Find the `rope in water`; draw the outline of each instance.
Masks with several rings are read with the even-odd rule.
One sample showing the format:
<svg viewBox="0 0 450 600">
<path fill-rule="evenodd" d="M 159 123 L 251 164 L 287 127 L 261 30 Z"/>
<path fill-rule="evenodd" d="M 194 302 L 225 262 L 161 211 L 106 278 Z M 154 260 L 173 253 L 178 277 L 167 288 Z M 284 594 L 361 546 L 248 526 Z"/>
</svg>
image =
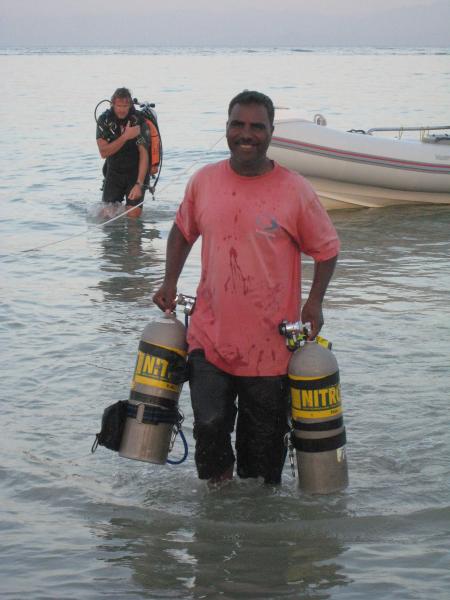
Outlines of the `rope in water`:
<svg viewBox="0 0 450 600">
<path fill-rule="evenodd" d="M 1 258 L 8 258 L 12 256 L 17 256 L 28 253 L 39 251 L 45 248 L 66 242 L 81 236 L 85 235 L 92 230 L 91 226 L 78 233 L 50 242 L 49 242 L 14 253 L 0 257 Z M 94 224 L 93 228 L 101 228 L 125 216 L 130 212 L 143 205 L 144 200 L 138 204 L 135 205 L 106 221 L 98 224 Z M 199 159 L 192 163 L 185 169 L 179 173 L 163 187 L 160 191 L 162 193 L 177 182 L 180 178 L 202 161 Z M 224 137 L 223 135 L 205 152 L 209 152 L 217 146 Z M 152 195 L 154 200 L 155 198 L 154 193 Z"/>
</svg>

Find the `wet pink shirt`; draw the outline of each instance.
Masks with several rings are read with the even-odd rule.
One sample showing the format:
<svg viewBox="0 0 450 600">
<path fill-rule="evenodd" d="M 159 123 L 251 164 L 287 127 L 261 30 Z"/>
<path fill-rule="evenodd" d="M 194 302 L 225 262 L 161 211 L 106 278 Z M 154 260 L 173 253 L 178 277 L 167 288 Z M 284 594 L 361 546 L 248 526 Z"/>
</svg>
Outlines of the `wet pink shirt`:
<svg viewBox="0 0 450 600">
<path fill-rule="evenodd" d="M 264 376 L 285 374 L 290 356 L 283 337 L 278 333 L 278 325 L 284 318 L 294 322 L 300 318 L 300 291 L 301 251 L 319 261 L 327 260 L 338 254 L 339 242 L 335 229 L 309 183 L 299 175 L 276 164 L 273 170 L 260 176 L 248 177 L 240 176 L 232 170 L 228 160 L 204 167 L 194 174 L 187 186 L 184 199 L 178 210 L 175 222 L 185 238 L 192 245 L 200 235 L 202 239 L 201 258 L 202 262 L 201 279 L 196 293 L 197 301 L 188 332 L 189 349 L 203 348 L 208 361 L 230 374 L 244 376 Z"/>
</svg>

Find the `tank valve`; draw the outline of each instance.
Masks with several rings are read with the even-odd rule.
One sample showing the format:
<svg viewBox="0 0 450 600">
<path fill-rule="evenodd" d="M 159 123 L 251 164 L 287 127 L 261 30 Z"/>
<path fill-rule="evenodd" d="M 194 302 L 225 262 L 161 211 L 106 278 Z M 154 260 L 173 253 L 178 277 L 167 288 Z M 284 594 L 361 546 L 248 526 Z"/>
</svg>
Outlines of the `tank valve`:
<svg viewBox="0 0 450 600">
<path fill-rule="evenodd" d="M 279 334 L 286 336 L 286 345 L 289 350 L 293 352 L 305 344 L 307 340 L 309 334 L 309 330 L 307 326 L 299 321 L 295 322 L 288 322 L 287 320 L 283 320 L 279 325 Z"/>
<path fill-rule="evenodd" d="M 186 315 L 191 315 L 194 309 L 196 298 L 192 296 L 186 295 L 179 293 L 175 298 L 176 304 L 184 307 L 182 312 Z"/>
<path fill-rule="evenodd" d="M 286 345 L 289 350 L 293 352 L 305 345 L 310 334 L 310 323 L 305 324 L 300 321 L 294 322 L 288 322 L 287 320 L 283 320 L 278 326 L 280 334 L 286 336 Z M 320 336 L 316 336 L 314 341 L 325 348 L 332 349 L 332 343 Z"/>
</svg>

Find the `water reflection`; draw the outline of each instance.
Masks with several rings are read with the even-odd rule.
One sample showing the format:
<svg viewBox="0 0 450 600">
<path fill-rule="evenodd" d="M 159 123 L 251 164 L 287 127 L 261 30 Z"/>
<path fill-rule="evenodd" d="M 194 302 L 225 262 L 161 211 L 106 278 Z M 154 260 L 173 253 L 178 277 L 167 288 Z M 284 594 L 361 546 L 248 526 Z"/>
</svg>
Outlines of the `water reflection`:
<svg viewBox="0 0 450 600">
<path fill-rule="evenodd" d="M 345 585 L 348 581 L 337 559 L 345 548 L 337 536 L 323 528 L 320 517 L 313 521 L 299 519 L 298 511 L 294 520 L 280 520 L 283 501 L 275 496 L 272 502 L 262 502 L 250 497 L 244 505 L 230 506 L 229 521 L 224 520 L 223 511 L 218 508 L 214 500 L 205 508 L 203 518 L 199 519 L 193 529 L 193 538 L 190 544 L 179 544 L 194 562 L 191 579 L 193 597 L 197 599 L 211 597 L 211 590 L 218 597 L 236 600 L 250 598 L 259 599 L 298 598 L 307 597 L 313 600 L 330 598 L 332 588 Z M 250 518 L 251 506 L 259 503 L 262 520 Z M 179 566 L 184 566 L 186 561 L 178 559 Z"/>
<path fill-rule="evenodd" d="M 100 269 L 109 276 L 99 281 L 95 287 L 102 291 L 106 302 L 115 302 L 113 301 L 138 303 L 144 306 L 152 306 L 152 293 L 158 287 L 161 280 L 164 266 L 161 257 L 153 247 L 152 240 L 160 237 L 159 231 L 140 219 L 124 218 L 109 225 L 104 228 L 105 235 L 101 244 L 102 251 Z"/>
<path fill-rule="evenodd" d="M 144 597 L 158 599 L 169 597 L 180 599 L 222 598 L 232 600 L 252 598 L 257 599 L 308 598 L 312 600 L 324 600 L 332 597 L 332 590 L 350 583 L 339 557 L 346 549 L 333 525 L 346 517 L 344 509 L 326 507 L 317 502 L 301 506 L 297 493 L 287 497 L 279 492 L 253 485 L 237 485 L 229 491 L 215 493 L 198 491 L 196 510 L 188 518 L 157 503 L 144 516 L 144 510 L 138 509 L 135 518 L 113 518 L 107 526 L 95 532 L 107 543 L 101 542 L 101 550 L 110 555 L 105 560 L 116 565 L 132 567 L 133 582 L 146 592 Z"/>
<path fill-rule="evenodd" d="M 381 307 L 389 301 L 391 309 L 411 310 L 411 299 L 419 298 L 422 305 L 446 307 L 450 290 L 450 269 L 448 258 L 450 251 L 450 206 L 410 206 L 381 209 L 373 209 L 353 211 L 336 211 L 330 214 L 340 236 L 342 247 L 338 266 L 326 300 L 330 306 L 377 305 Z"/>
</svg>

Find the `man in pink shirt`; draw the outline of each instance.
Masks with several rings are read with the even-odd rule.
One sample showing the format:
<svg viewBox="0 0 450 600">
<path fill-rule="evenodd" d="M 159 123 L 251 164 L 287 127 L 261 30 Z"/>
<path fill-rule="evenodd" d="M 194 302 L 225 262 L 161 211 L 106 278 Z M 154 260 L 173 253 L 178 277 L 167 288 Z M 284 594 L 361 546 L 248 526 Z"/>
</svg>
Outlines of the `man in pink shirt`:
<svg viewBox="0 0 450 600">
<path fill-rule="evenodd" d="M 244 91 L 230 101 L 226 134 L 231 158 L 202 168 L 190 180 L 167 241 L 166 274 L 162 285 L 152 298 L 162 310 L 173 310 L 178 278 L 191 248 L 198 237 L 202 236 L 201 277 L 196 296 L 197 301 L 188 332 L 191 397 L 194 415 L 195 458 L 199 477 L 214 482 L 232 478 L 235 458 L 230 438 L 237 415 L 236 436 L 237 473 L 241 477 L 263 477 L 266 483 L 279 483 L 286 453 L 283 437 L 288 429 L 287 419 L 289 398 L 286 372 L 290 356 L 277 326 L 284 318 L 294 322 L 300 318 L 301 252 L 312 256 L 315 262 L 314 277 L 309 295 L 301 311 L 301 321 L 311 323 L 311 340 L 317 335 L 323 325 L 322 302 L 336 263 L 339 247 L 336 231 L 309 183 L 300 176 L 271 161 L 266 155 L 273 131 L 274 108 L 271 99 L 258 92 Z"/>
</svg>

